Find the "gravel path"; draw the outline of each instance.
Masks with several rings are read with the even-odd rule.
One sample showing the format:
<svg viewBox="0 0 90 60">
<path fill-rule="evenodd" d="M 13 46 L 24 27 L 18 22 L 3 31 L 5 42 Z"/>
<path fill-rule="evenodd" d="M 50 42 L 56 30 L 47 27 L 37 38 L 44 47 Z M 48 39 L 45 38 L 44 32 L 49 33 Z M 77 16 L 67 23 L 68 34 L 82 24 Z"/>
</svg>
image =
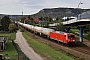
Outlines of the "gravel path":
<svg viewBox="0 0 90 60">
<path fill-rule="evenodd" d="M 21 32 L 19 31 L 17 31 L 16 36 L 16 40 L 15 41 L 19 46 L 24 54 L 29 58 L 32 60 L 44 60 L 41 56 L 34 52 L 34 51 L 29 45 L 24 37 L 23 37 Z"/>
</svg>

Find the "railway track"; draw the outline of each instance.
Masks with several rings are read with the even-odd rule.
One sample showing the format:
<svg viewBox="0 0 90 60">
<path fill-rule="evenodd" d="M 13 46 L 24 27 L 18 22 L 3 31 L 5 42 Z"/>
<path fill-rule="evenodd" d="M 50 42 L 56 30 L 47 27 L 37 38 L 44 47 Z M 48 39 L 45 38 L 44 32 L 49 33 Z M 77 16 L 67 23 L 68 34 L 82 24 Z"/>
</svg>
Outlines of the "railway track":
<svg viewBox="0 0 90 60">
<path fill-rule="evenodd" d="M 80 46 L 78 45 L 74 47 L 68 47 L 59 43 L 55 43 L 54 41 L 49 40 L 45 38 L 43 38 L 39 36 L 32 33 L 25 30 L 27 32 L 28 32 L 28 34 L 34 38 L 39 40 L 39 41 L 49 45 L 54 48 L 60 50 L 60 49 L 66 52 L 71 54 L 80 58 L 84 58 L 86 60 L 90 60 L 90 47 L 86 46 Z"/>
<path fill-rule="evenodd" d="M 82 43 L 89 47 L 90 47 L 90 41 L 84 38 L 83 37 L 83 42 Z M 76 40 L 79 41 L 80 40 L 79 36 L 76 36 Z"/>
<path fill-rule="evenodd" d="M 90 48 L 86 47 L 75 47 L 71 48 L 71 49 L 84 53 L 88 55 L 90 55 Z"/>
</svg>

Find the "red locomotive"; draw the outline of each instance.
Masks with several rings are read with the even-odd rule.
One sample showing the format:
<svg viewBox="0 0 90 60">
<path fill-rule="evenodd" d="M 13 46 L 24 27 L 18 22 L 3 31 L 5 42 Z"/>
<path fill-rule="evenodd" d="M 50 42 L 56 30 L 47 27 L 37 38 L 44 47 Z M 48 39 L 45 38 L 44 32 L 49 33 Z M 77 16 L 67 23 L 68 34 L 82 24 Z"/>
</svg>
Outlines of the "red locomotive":
<svg viewBox="0 0 90 60">
<path fill-rule="evenodd" d="M 67 33 L 59 31 L 52 31 L 54 32 L 50 32 L 50 39 L 54 39 L 55 40 L 60 41 L 67 44 L 72 43 L 76 42 L 75 41 L 75 35 L 71 33 Z"/>
</svg>

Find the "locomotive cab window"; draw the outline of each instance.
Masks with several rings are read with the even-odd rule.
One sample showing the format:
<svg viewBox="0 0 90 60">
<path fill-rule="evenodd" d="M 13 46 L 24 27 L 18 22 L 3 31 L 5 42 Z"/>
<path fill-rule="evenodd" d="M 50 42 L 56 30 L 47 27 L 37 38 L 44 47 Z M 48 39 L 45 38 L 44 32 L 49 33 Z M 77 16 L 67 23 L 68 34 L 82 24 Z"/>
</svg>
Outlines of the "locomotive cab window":
<svg viewBox="0 0 90 60">
<path fill-rule="evenodd" d="M 67 37 L 69 38 L 75 38 L 75 36 L 74 35 L 70 35 L 70 36 Z"/>
</svg>

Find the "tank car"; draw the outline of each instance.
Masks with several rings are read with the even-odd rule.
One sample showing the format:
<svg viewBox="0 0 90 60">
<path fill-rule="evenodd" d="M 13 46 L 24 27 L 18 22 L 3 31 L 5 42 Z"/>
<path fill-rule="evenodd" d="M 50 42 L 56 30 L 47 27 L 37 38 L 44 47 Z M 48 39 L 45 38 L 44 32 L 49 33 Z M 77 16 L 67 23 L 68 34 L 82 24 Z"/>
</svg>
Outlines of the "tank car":
<svg viewBox="0 0 90 60">
<path fill-rule="evenodd" d="M 47 28 L 42 28 L 42 36 L 44 36 L 48 38 L 50 37 L 50 32 L 55 31 L 53 29 Z"/>
<path fill-rule="evenodd" d="M 36 26 L 34 28 L 34 32 L 39 35 L 41 35 L 42 31 L 42 28 L 44 27 L 40 27 Z"/>
</svg>

